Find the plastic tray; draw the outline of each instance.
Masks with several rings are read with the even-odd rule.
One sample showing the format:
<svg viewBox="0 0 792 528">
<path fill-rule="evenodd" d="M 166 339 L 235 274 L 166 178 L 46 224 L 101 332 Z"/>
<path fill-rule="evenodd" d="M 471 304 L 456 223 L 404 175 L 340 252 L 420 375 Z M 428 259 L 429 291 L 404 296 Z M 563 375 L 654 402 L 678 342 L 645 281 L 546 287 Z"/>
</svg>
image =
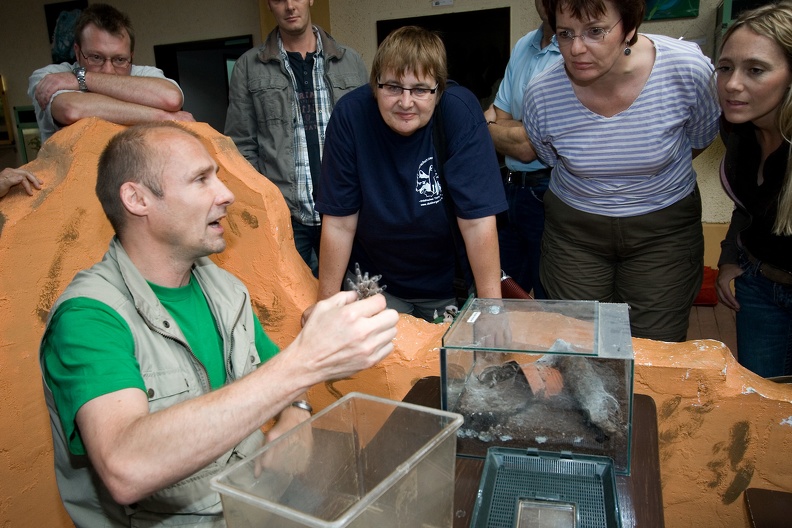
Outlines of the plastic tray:
<svg viewBox="0 0 792 528">
<path fill-rule="evenodd" d="M 541 508 L 542 503 L 546 503 L 549 510 L 560 510 L 574 504 L 575 528 L 620 528 L 621 524 L 618 505 L 613 461 L 608 457 L 505 448 L 490 448 L 487 454 L 470 527 L 475 528 L 514 528 L 519 508 L 531 507 Z"/>
</svg>

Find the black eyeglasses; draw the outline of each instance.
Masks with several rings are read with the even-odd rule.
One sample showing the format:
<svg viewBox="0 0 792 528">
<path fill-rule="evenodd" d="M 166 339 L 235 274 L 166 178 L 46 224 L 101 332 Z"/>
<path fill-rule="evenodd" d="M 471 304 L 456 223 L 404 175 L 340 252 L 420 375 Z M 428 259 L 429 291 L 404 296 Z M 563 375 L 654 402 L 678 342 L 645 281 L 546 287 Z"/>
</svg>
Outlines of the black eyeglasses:
<svg viewBox="0 0 792 528">
<path fill-rule="evenodd" d="M 409 92 L 413 98 L 421 100 L 428 98 L 429 95 L 435 94 L 439 86 L 439 82 L 434 88 L 419 87 L 407 88 L 399 85 L 384 83 L 377 83 L 378 88 L 382 90 L 386 96 L 393 97 L 401 96 L 405 90 Z"/>
<path fill-rule="evenodd" d="M 79 52 L 89 65 L 95 67 L 99 67 L 103 66 L 109 60 L 114 69 L 127 69 L 131 64 L 131 58 L 123 57 L 115 57 L 109 58 L 96 54 L 85 55 L 80 48 Z"/>
</svg>

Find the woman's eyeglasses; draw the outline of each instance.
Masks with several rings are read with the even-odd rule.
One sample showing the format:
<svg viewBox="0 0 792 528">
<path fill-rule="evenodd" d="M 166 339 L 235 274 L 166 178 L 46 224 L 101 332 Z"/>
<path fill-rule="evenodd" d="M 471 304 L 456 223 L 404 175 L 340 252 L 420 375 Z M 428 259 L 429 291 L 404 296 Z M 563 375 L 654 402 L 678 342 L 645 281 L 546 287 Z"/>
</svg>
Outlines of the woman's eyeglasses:
<svg viewBox="0 0 792 528">
<path fill-rule="evenodd" d="M 427 98 L 431 95 L 435 94 L 440 83 L 433 88 L 419 87 L 408 88 L 394 84 L 382 83 L 378 83 L 377 86 L 386 96 L 393 97 L 401 96 L 405 90 L 409 92 L 414 99 L 422 100 Z"/>
<path fill-rule="evenodd" d="M 560 30 L 554 35 L 557 45 L 562 46 L 569 46 L 576 38 L 580 38 L 587 43 L 597 43 L 603 41 L 621 21 L 621 18 L 609 29 L 598 27 L 592 27 L 585 30 L 579 35 L 578 35 L 566 30 Z"/>
</svg>

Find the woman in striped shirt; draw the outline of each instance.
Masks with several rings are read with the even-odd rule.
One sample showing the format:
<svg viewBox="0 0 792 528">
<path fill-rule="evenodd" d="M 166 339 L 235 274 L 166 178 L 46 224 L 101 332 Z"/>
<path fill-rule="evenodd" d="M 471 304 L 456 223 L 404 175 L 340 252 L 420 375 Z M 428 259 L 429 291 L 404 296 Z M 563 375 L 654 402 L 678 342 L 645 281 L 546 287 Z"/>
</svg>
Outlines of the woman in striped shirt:
<svg viewBox="0 0 792 528">
<path fill-rule="evenodd" d="M 541 273 L 549 298 L 598 300 L 604 302 L 628 302 L 633 336 L 669 341 L 683 341 L 686 336 L 690 308 L 700 286 L 703 272 L 703 237 L 701 225 L 701 203 L 691 159 L 712 142 L 717 134 L 719 109 L 712 83 L 713 66 L 696 45 L 664 36 L 637 33 L 644 14 L 645 0 L 547 0 L 548 17 L 564 60 L 537 76 L 525 92 L 523 122 L 539 157 L 554 168 L 545 201 L 546 218 Z"/>
</svg>

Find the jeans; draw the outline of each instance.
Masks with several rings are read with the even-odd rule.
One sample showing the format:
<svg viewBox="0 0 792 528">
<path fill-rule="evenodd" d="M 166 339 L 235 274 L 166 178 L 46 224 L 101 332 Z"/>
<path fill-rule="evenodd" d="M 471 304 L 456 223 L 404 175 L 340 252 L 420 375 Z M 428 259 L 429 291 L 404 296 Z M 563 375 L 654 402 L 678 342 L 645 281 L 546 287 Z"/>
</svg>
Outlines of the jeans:
<svg viewBox="0 0 792 528">
<path fill-rule="evenodd" d="M 545 291 L 540 281 L 539 270 L 541 255 L 541 244 L 544 227 L 545 216 L 543 199 L 549 183 L 549 178 L 542 178 L 538 185 L 532 187 L 508 184 L 504 187 L 509 208 L 507 212 L 509 222 L 500 227 L 498 232 L 501 266 L 504 272 L 510 276 L 527 292 L 534 291 L 534 297 L 538 299 L 546 299 Z"/>
<path fill-rule="evenodd" d="M 310 268 L 315 278 L 318 277 L 318 261 L 320 245 L 321 226 L 308 226 L 300 223 L 292 218 L 292 225 L 296 249 L 305 262 Z"/>
<path fill-rule="evenodd" d="M 792 287 L 779 284 L 758 273 L 759 263 L 753 264 L 743 257 L 740 263 L 744 273 L 735 279 L 735 290 L 740 309 L 736 315 L 738 361 L 742 366 L 763 377 L 792 375 Z"/>
</svg>

